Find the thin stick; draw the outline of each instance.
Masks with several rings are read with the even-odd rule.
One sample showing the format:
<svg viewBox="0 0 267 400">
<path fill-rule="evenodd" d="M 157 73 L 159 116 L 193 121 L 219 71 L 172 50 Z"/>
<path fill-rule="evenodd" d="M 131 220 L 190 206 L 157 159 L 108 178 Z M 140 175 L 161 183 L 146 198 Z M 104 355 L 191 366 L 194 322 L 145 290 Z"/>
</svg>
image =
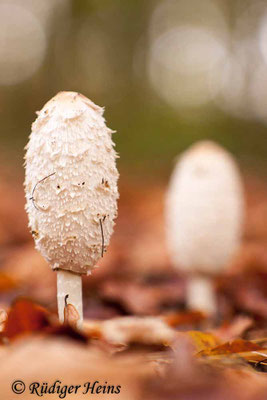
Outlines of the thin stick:
<svg viewBox="0 0 267 400">
<path fill-rule="evenodd" d="M 103 230 L 102 221 L 101 219 L 99 219 L 101 232 L 102 240 L 101 256 L 102 258 L 104 254 L 105 243 L 104 240 L 104 234 Z M 106 217 L 105 215 L 103 218 L 103 219 L 103 223 Z"/>
<path fill-rule="evenodd" d="M 82 292 L 82 279 L 81 275 L 73 273 L 69 271 L 63 270 L 57 270 L 57 289 L 58 311 L 59 319 L 62 324 L 64 321 L 64 310 L 66 303 L 71 304 L 75 307 L 80 317 L 77 326 L 81 328 L 83 320 L 83 315 Z"/>
<path fill-rule="evenodd" d="M 38 185 L 44 181 L 48 178 L 54 175 L 55 175 L 56 172 L 52 173 L 47 176 L 46 176 L 36 183 L 32 191 L 32 196 L 31 194 L 30 200 L 32 200 L 34 207 L 38 210 L 43 210 L 37 205 L 36 207 L 36 202 L 34 197 L 34 193 Z"/>
<path fill-rule="evenodd" d="M 65 302 L 65 306 L 66 308 L 68 304 L 67 300 L 69 296 L 69 295 L 68 293 L 65 297 L 64 302 Z"/>
</svg>

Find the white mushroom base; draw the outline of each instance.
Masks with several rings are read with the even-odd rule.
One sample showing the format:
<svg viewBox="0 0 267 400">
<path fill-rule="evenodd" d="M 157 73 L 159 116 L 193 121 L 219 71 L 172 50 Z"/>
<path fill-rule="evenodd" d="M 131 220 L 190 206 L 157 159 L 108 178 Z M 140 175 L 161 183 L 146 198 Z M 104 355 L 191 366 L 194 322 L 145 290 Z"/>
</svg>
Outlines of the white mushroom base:
<svg viewBox="0 0 267 400">
<path fill-rule="evenodd" d="M 65 270 L 57 270 L 57 290 L 58 312 L 60 322 L 64 323 L 64 318 L 65 298 L 68 294 L 67 303 L 72 304 L 76 309 L 80 317 L 77 326 L 81 328 L 83 320 L 83 314 L 82 291 L 82 279 L 81 275 Z"/>
<path fill-rule="evenodd" d="M 187 283 L 187 292 L 186 294 L 187 306 L 189 309 L 201 311 L 211 316 L 215 314 L 217 309 L 215 292 L 213 282 L 211 278 L 203 276 L 190 276 Z"/>
</svg>

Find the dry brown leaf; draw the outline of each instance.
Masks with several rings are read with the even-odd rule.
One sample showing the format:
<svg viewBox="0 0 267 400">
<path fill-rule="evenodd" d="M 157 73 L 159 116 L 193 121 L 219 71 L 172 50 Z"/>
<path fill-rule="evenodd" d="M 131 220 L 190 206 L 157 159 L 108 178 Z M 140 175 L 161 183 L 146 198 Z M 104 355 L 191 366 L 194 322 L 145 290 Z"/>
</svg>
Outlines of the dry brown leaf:
<svg viewBox="0 0 267 400">
<path fill-rule="evenodd" d="M 51 336 L 55 337 L 59 339 L 62 339 L 74 341 L 85 344 L 88 343 L 90 338 L 84 333 L 80 330 L 78 330 L 70 325 L 57 324 L 53 324 L 45 329 L 42 333 L 43 333 L 43 336 Z"/>
<path fill-rule="evenodd" d="M 121 317 L 105 321 L 102 323 L 101 330 L 103 339 L 112 344 L 121 345 L 125 345 L 133 343 L 152 345 L 167 345 L 171 344 L 175 337 L 175 331 L 173 330 L 164 323 L 161 318 L 153 317 Z"/>
<path fill-rule="evenodd" d="M 18 299 L 13 305 L 8 313 L 8 317 L 3 331 L 2 336 L 12 340 L 22 335 L 28 334 L 34 332 L 38 332 L 42 331 L 50 325 L 49 318 L 49 314 L 44 308 L 37 304 L 36 304 L 29 300 L 25 299 Z"/>
<path fill-rule="evenodd" d="M 101 323 L 102 322 L 89 320 L 87 319 L 88 320 L 84 320 L 82 328 L 83 331 L 88 338 L 99 339 L 102 337 L 101 327 Z"/>
<path fill-rule="evenodd" d="M 105 282 L 101 287 L 101 293 L 103 297 L 109 300 L 115 301 L 122 305 L 128 312 L 139 315 L 154 315 L 160 312 L 164 305 L 177 303 L 179 300 L 182 301 L 184 294 L 184 285 L 182 281 L 172 276 L 167 281 L 159 283 L 148 282 L 148 283 L 132 279 L 121 281 L 123 280 L 110 280 Z"/>
<path fill-rule="evenodd" d="M 222 340 L 224 341 L 228 341 L 238 337 L 242 336 L 244 332 L 252 326 L 254 322 L 252 318 L 245 316 L 237 316 L 233 321 L 229 322 L 224 322 L 223 325 L 213 331 L 214 334 Z"/>
<path fill-rule="evenodd" d="M 80 318 L 80 316 L 77 310 L 73 304 L 67 303 L 67 295 L 65 299 L 64 316 L 64 324 L 67 325 L 68 325 L 74 328 L 77 328 L 77 324 Z"/>
<path fill-rule="evenodd" d="M 76 315 L 73 309 L 75 307 L 68 309 L 70 320 L 68 325 L 59 324 L 58 319 L 43 307 L 27 299 L 17 299 L 15 302 L 10 310 L 9 310 L 6 322 L 4 324 L 4 328 L 1 336 L 5 339 L 12 340 L 17 339 L 23 336 L 36 333 L 42 334 L 42 336 L 55 336 L 55 337 L 68 339 L 84 343 L 88 343 L 88 337 L 81 332 L 76 330 L 74 322 L 76 319 Z"/>
<path fill-rule="evenodd" d="M 211 333 L 206 333 L 198 331 L 189 331 L 185 334 L 188 335 L 192 341 L 195 348 L 197 352 L 201 352 L 219 345 L 221 343 L 220 339 L 213 334 Z"/>
<path fill-rule="evenodd" d="M 241 339 L 237 339 L 232 341 L 231 341 L 212 348 L 204 349 L 198 353 L 198 356 L 203 356 L 230 355 L 236 353 L 259 352 L 263 352 L 267 350 L 263 348 L 259 345 L 251 341 L 249 341 Z"/>
<path fill-rule="evenodd" d="M 165 315 L 162 316 L 162 318 L 169 326 L 174 327 L 180 326 L 183 325 L 194 325 L 199 323 L 206 319 L 206 317 L 203 313 L 196 311 L 189 311 L 185 312 L 177 312 L 169 313 Z"/>
<path fill-rule="evenodd" d="M 7 312 L 4 310 L 0 310 L 0 332 L 4 332 L 3 331 L 5 327 L 6 322 L 8 317 Z"/>
</svg>

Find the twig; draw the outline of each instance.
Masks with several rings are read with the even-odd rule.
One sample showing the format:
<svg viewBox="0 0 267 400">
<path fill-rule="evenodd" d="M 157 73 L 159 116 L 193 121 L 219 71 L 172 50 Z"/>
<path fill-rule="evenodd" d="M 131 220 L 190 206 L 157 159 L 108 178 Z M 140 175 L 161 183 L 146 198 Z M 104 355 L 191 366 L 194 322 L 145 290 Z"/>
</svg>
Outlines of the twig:
<svg viewBox="0 0 267 400">
<path fill-rule="evenodd" d="M 68 303 L 67 304 L 67 300 L 69 296 L 69 294 L 67 294 L 64 299 L 65 303 L 65 307 L 67 307 Z"/>
<path fill-rule="evenodd" d="M 104 251 L 105 244 L 104 239 L 104 235 L 102 221 L 103 223 L 105 220 L 106 216 L 104 216 L 103 219 L 103 221 L 102 220 L 101 218 L 99 219 L 101 232 L 102 239 L 102 243 L 101 256 L 103 259 Z"/>
<path fill-rule="evenodd" d="M 32 200 L 34 206 L 37 210 L 41 210 L 37 205 L 36 207 L 36 202 L 34 196 L 35 191 L 38 185 L 53 175 L 55 175 L 56 172 L 54 172 L 43 178 L 35 184 L 35 185 L 32 191 L 32 196 L 31 194 L 30 200 Z"/>
</svg>

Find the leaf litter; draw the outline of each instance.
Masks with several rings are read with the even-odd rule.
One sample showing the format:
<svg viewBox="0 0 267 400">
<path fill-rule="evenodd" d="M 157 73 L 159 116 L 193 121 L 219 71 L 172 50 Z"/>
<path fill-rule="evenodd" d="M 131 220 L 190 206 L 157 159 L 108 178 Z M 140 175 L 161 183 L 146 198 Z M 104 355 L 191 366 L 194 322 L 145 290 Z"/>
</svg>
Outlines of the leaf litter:
<svg viewBox="0 0 267 400">
<path fill-rule="evenodd" d="M 60 325 L 56 313 L 56 277 L 45 262 L 34 249 L 25 221 L 22 189 L 19 184 L 0 183 L 0 191 L 5 192 L 0 201 L 0 243 L 1 247 L 0 264 L 0 333 L 1 337 L 0 360 L 5 367 L 0 374 L 0 393 L 6 400 L 13 399 L 9 383 L 17 377 L 27 382 L 38 380 L 51 382 L 59 377 L 65 382 L 83 383 L 87 380 L 114 381 L 122 385 L 123 389 L 117 397 L 125 399 L 210 399 L 214 400 L 231 399 L 261 400 L 267 398 L 267 284 L 267 214 L 265 205 L 267 201 L 267 187 L 256 178 L 247 177 L 246 181 L 248 204 L 248 215 L 242 250 L 227 273 L 216 279 L 218 314 L 214 320 L 197 311 L 185 309 L 185 296 L 186 280 L 182 275 L 173 270 L 168 260 L 164 236 L 163 206 L 165 189 L 163 185 L 142 185 L 129 187 L 129 183 L 122 183 L 119 218 L 110 248 L 93 275 L 84 279 L 85 322 L 83 332 L 77 330 L 77 310 L 66 301 L 64 325 Z M 5 217 L 13 212 L 9 225 Z M 20 222 L 15 226 L 14 218 Z M 73 399 L 85 398 L 78 395 Z"/>
</svg>

